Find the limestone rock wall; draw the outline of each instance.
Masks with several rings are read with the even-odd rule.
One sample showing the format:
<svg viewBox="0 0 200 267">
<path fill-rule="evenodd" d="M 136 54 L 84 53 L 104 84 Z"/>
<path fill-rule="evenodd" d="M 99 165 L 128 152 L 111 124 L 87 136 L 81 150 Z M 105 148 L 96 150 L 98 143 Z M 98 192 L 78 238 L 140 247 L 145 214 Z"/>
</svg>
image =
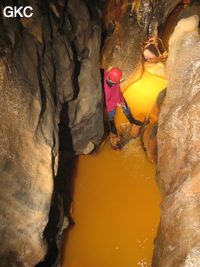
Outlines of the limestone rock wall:
<svg viewBox="0 0 200 267">
<path fill-rule="evenodd" d="M 152 267 L 171 267 L 176 266 L 187 267 L 200 265 L 200 258 L 199 254 L 200 240 L 200 169 L 199 161 L 200 155 L 200 51 L 199 16 L 192 16 L 185 19 L 180 20 L 175 29 L 169 43 L 169 56 L 167 66 L 167 71 L 168 83 L 166 96 L 159 116 L 157 137 L 158 143 L 157 182 L 163 198 L 161 205 L 161 219 L 155 244 L 153 263 Z"/>
<path fill-rule="evenodd" d="M 67 106 L 67 111 L 64 116 L 70 122 L 64 137 L 67 141 L 72 142 L 72 148 L 76 154 L 89 153 L 94 147 L 93 143 L 99 142 L 103 134 L 103 106 L 101 82 L 99 69 L 100 29 L 100 13 L 97 2 L 72 0 L 46 1 L 27 0 L 28 1 L 9 1 L 10 6 L 19 5 L 25 6 L 29 5 L 33 7 L 33 18 L 4 18 L 2 11 L 8 2 L 3 0 L 0 4 L 0 113 L 0 216 L 1 223 L 0 230 L 0 266 L 34 266 L 45 257 L 47 250 L 47 245 L 43 235 L 48 219 L 54 192 L 59 203 L 65 203 L 61 192 L 55 192 L 54 187 L 58 164 L 58 153 L 59 145 L 58 136 L 60 117 L 63 106 Z M 59 225 L 62 225 L 63 216 L 67 216 L 61 206 L 61 215 Z M 63 185 L 68 184 L 62 180 Z"/>
</svg>

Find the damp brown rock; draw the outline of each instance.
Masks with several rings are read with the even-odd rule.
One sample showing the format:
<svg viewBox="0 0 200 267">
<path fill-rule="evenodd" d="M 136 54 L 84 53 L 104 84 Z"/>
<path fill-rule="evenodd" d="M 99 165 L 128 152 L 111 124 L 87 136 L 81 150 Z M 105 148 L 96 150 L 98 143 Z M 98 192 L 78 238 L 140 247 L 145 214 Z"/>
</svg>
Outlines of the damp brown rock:
<svg viewBox="0 0 200 267">
<path fill-rule="evenodd" d="M 144 125 L 141 132 L 141 139 L 142 145 L 146 153 L 147 157 L 149 161 L 155 164 L 157 164 L 158 155 L 157 146 L 157 136 L 158 120 L 161 106 L 165 97 L 166 92 L 166 88 L 159 93 L 159 94 L 156 102 L 152 109 L 152 110 L 148 119 Z"/>
<path fill-rule="evenodd" d="M 111 66 L 119 67 L 124 72 L 125 81 L 121 86 L 123 91 L 129 85 L 139 79 L 143 72 L 143 55 L 142 51 L 145 43 L 150 36 L 154 36 L 158 26 L 163 24 L 176 5 L 182 1 L 180 0 L 176 0 L 146 1 L 147 0 L 142 1 L 138 0 L 132 1 L 125 1 L 127 0 L 119 1 L 111 0 L 106 2 L 104 13 L 104 23 L 105 31 L 107 34 L 101 55 L 101 68 L 107 68 Z"/>
</svg>

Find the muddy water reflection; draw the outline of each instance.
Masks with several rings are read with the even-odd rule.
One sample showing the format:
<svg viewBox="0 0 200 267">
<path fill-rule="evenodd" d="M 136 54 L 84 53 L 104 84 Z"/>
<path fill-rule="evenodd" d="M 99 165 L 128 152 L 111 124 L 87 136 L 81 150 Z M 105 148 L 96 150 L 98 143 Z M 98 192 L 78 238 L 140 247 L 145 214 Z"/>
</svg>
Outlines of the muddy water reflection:
<svg viewBox="0 0 200 267">
<path fill-rule="evenodd" d="M 130 141 L 124 148 L 123 151 L 113 151 L 110 147 L 108 141 L 97 156 L 80 156 L 78 160 L 77 173 L 74 186 L 74 212 L 73 217 L 75 221 L 75 226 L 69 230 L 66 236 L 62 267 L 132 267 L 141 266 L 145 267 L 150 266 L 153 248 L 153 241 L 156 235 L 159 218 L 159 204 L 161 200 L 154 177 L 155 175 L 156 166 L 148 162 L 138 139 Z M 127 90 L 124 94 L 135 116 L 141 112 L 147 114 L 149 113 L 157 95 L 166 85 L 166 81 L 146 74 L 145 78 L 137 83 Z M 117 124 L 127 123 L 126 119 L 120 111 L 118 111 Z"/>
</svg>

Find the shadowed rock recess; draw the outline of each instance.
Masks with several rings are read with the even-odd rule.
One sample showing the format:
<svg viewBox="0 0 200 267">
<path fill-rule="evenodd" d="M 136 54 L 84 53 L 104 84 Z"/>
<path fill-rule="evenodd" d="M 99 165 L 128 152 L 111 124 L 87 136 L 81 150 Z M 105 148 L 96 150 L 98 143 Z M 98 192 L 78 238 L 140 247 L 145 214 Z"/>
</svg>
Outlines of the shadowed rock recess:
<svg viewBox="0 0 200 267">
<path fill-rule="evenodd" d="M 180 20 L 175 29 L 169 41 L 169 56 L 167 64 L 167 73 L 168 83 L 166 96 L 163 103 L 159 117 L 158 124 L 158 133 L 157 137 L 158 143 L 157 181 L 163 198 L 161 205 L 161 220 L 155 244 L 155 248 L 153 262 L 153 267 L 173 267 L 178 266 L 185 267 L 200 266 L 200 181 L 200 165 L 199 161 L 200 157 L 200 49 L 199 16 L 192 16 L 188 18 Z"/>
<path fill-rule="evenodd" d="M 58 125 L 60 121 L 60 115 L 62 111 L 62 138 L 69 144 L 75 154 L 86 154 L 91 152 L 102 137 L 104 131 L 103 126 L 103 107 L 101 81 L 99 66 L 99 56 L 101 32 L 101 21 L 98 1 L 80 1 L 76 0 L 60 1 L 16 1 L 1 1 L 0 24 L 0 158 L 0 219 L 1 223 L 0 230 L 0 266 L 34 266 L 44 258 L 47 252 L 47 245 L 44 236 L 44 230 L 47 224 L 52 199 L 56 210 L 62 210 L 58 217 L 54 219 L 54 224 L 57 228 L 52 233 L 58 232 L 59 228 L 63 221 L 63 206 L 64 198 L 61 193 L 55 192 L 54 182 L 57 186 L 57 173 L 59 145 L 58 138 Z M 33 18 L 4 18 L 2 10 L 8 4 L 12 6 L 25 6 L 29 5 L 33 7 Z M 64 192 L 66 188 L 67 181 L 62 182 Z M 66 164 L 72 165 L 69 159 Z M 67 226 L 67 218 L 64 225 Z M 63 137 L 63 132 L 67 133 Z"/>
</svg>

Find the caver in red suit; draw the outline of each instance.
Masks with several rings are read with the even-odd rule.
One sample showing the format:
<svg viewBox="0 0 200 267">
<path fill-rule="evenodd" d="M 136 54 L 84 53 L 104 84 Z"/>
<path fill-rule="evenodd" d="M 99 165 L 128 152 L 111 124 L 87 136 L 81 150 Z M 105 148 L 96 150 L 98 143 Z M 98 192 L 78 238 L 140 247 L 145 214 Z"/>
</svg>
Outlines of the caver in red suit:
<svg viewBox="0 0 200 267">
<path fill-rule="evenodd" d="M 114 121 L 114 118 L 116 114 L 116 108 L 118 107 L 122 108 L 123 112 L 131 124 L 132 123 L 133 123 L 137 125 L 141 125 L 143 123 L 139 121 L 134 119 L 129 108 L 127 103 L 122 94 L 120 87 L 120 83 L 122 79 L 122 73 L 120 69 L 116 68 L 110 68 L 104 70 L 104 84 L 105 102 L 106 108 L 108 112 L 108 117 L 110 129 L 111 133 L 116 134 L 117 134 L 117 132 Z"/>
</svg>

